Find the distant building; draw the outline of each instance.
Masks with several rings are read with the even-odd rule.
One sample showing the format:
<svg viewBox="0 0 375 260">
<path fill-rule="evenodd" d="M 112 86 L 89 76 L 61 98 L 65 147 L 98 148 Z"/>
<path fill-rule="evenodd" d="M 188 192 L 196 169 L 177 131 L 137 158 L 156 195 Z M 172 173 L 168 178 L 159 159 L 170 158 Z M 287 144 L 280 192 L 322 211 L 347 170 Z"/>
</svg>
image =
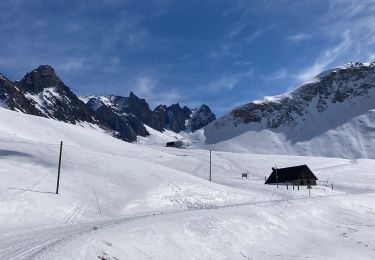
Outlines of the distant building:
<svg viewBox="0 0 375 260">
<path fill-rule="evenodd" d="M 168 142 L 166 143 L 166 147 L 182 148 L 184 144 L 182 141 L 171 141 L 173 142 Z"/>
<path fill-rule="evenodd" d="M 290 167 L 284 168 L 277 168 L 279 169 L 272 168 L 272 172 L 271 174 L 266 181 L 265 184 L 277 184 L 275 183 L 283 184 L 290 183 L 288 184 L 303 185 L 316 185 L 316 182 L 318 179 L 309 168 L 307 165 L 301 165 L 299 166 Z"/>
</svg>

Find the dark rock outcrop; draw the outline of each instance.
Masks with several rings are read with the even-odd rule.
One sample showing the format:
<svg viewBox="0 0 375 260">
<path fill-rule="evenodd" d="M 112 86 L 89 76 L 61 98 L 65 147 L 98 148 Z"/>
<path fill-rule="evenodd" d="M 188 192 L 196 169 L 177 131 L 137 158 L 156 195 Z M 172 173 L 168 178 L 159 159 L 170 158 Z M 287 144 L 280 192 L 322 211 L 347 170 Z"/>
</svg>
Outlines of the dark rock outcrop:
<svg viewBox="0 0 375 260">
<path fill-rule="evenodd" d="M 11 110 L 19 111 L 25 113 L 39 116 L 43 116 L 42 112 L 33 105 L 30 101 L 30 100 L 25 97 L 24 93 L 19 90 L 19 89 L 15 87 L 14 83 L 5 77 L 4 75 L 0 74 L 0 100 L 5 106 Z"/>
<path fill-rule="evenodd" d="M 137 139 L 137 135 L 144 136 L 150 135 L 149 134 L 142 121 L 136 116 L 132 113 L 128 113 L 128 98 L 124 97 L 114 96 L 104 96 L 100 97 L 93 97 L 88 100 L 87 105 L 94 113 L 96 118 L 107 125 L 113 130 L 117 132 L 116 136 L 119 138 L 129 142 L 135 141 Z"/>
<path fill-rule="evenodd" d="M 87 122 L 97 124 L 106 129 L 114 131 L 114 135 L 119 138 L 129 142 L 135 141 L 138 136 L 145 136 L 149 135 L 145 125 L 162 132 L 167 129 L 177 132 L 186 131 L 187 124 L 192 114 L 192 110 L 185 106 L 181 107 L 178 103 L 170 106 L 161 105 L 157 107 L 152 111 L 145 99 L 139 98 L 131 91 L 129 97 L 113 96 L 106 96 L 92 97 L 85 103 L 76 96 L 63 82 L 56 74 L 53 68 L 48 65 L 43 65 L 28 73 L 19 81 L 13 82 L 0 73 L 0 105 L 10 109 L 37 116 L 50 118 L 74 124 L 78 122 Z M 191 126 L 193 131 L 205 125 L 206 119 L 194 117 Z M 200 114 L 212 113 L 206 105 Z"/>
<path fill-rule="evenodd" d="M 165 105 L 159 105 L 159 106 L 155 108 L 153 112 L 159 122 L 159 123 L 163 123 L 163 129 L 166 129 L 171 130 L 177 133 L 183 131 L 187 129 L 187 121 L 190 117 L 192 113 L 192 110 L 187 107 L 186 106 L 182 107 L 177 103 L 178 104 L 172 104 L 172 105 L 168 107 Z"/>
<path fill-rule="evenodd" d="M 202 106 L 193 112 L 193 114 L 189 120 L 188 125 L 188 129 L 192 132 L 193 132 L 202 128 L 214 121 L 216 118 L 215 114 L 213 114 L 209 107 L 207 105 L 203 104 Z"/>
<path fill-rule="evenodd" d="M 337 103 L 344 103 L 359 97 L 366 97 L 370 89 L 375 89 L 375 62 L 367 64 L 359 63 L 350 63 L 335 69 L 324 72 L 318 75 L 315 81 L 303 85 L 297 89 L 290 93 L 274 97 L 260 101 L 251 102 L 236 108 L 222 119 L 217 120 L 214 124 L 218 129 L 230 123 L 234 125 L 256 123 L 261 124 L 265 128 L 275 129 L 284 126 L 294 127 L 300 122 L 305 120 L 314 110 L 319 113 L 326 111 L 330 107 Z M 228 122 L 228 116 L 233 117 Z"/>
<path fill-rule="evenodd" d="M 84 121 L 92 123 L 96 122 L 93 114 L 81 100 L 58 78 L 53 69 L 53 68 L 47 65 L 43 65 L 32 71 L 26 74 L 22 80 L 14 82 L 9 81 L 4 77 L 2 77 L 0 85 L 1 85 L 2 98 L 7 105 L 12 110 L 18 110 L 29 114 L 56 119 L 58 120 L 75 124 L 77 122 Z"/>
</svg>

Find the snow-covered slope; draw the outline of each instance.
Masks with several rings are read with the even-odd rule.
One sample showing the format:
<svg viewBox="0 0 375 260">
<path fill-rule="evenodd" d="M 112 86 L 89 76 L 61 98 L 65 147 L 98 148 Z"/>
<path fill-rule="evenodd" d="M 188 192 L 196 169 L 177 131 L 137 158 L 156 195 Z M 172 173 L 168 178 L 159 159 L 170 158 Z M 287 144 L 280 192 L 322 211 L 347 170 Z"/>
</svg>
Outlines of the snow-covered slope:
<svg viewBox="0 0 375 260">
<path fill-rule="evenodd" d="M 363 158 L 375 158 L 375 67 L 375 63 L 351 63 L 320 74 L 312 81 L 288 93 L 273 97 L 267 97 L 262 100 L 254 101 L 236 108 L 205 128 L 206 144 L 219 149 L 237 151 L 248 151 L 257 153 L 313 155 L 350 158 L 354 157 Z"/>
<path fill-rule="evenodd" d="M 172 160 L 177 156 L 143 146 L 133 145 L 111 137 L 96 125 L 85 123 L 75 125 L 7 110 L 0 107 L 0 180 L 0 223 L 7 223 L 7 226 L 0 225 L 0 230 L 22 225 L 65 223 L 113 217 L 131 213 L 176 208 L 192 207 L 210 203 L 214 204 L 226 201 L 246 201 L 246 192 L 233 190 L 211 183 L 182 171 L 165 166 L 158 162 Z M 62 139 L 64 143 L 63 148 L 60 194 L 54 195 L 56 184 L 59 144 Z M 102 215 L 99 214 L 94 194 L 95 192 L 101 205 Z M 185 198 L 185 193 L 194 193 L 194 198 L 189 199 L 189 195 Z"/>
<path fill-rule="evenodd" d="M 131 144 L 113 138 L 96 125 L 85 123 L 70 124 L 0 108 L 0 259 L 7 259 L 243 259 L 273 259 L 277 256 L 281 259 L 327 258 L 340 259 L 372 259 L 374 254 L 375 209 L 370 205 L 374 198 L 373 190 L 375 160 L 352 160 L 329 158 L 271 155 L 240 154 L 214 151 L 212 155 L 212 182 L 207 181 L 210 166 L 208 150 L 179 149 Z M 264 185 L 264 177 L 269 174 L 275 163 L 280 167 L 307 163 L 321 182 L 311 190 L 311 199 L 307 188 L 294 189 L 283 186 Z M 64 141 L 59 195 L 55 194 L 59 144 L 60 140 Z M 248 172 L 249 179 L 240 179 L 241 172 Z M 276 247 L 267 246 L 274 241 L 281 241 Z M 328 248 L 324 248 L 327 236 L 331 239 Z M 333 182 L 335 189 L 324 186 Z"/>
</svg>

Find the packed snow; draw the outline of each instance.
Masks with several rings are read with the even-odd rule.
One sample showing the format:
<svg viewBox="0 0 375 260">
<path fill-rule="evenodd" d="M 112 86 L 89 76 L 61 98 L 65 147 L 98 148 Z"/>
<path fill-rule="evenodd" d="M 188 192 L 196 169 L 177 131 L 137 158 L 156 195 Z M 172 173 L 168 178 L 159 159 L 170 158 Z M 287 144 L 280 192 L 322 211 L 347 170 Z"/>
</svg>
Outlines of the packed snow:
<svg viewBox="0 0 375 260">
<path fill-rule="evenodd" d="M 212 182 L 208 181 L 210 162 L 208 147 L 196 144 L 189 149 L 166 148 L 160 145 L 168 133 L 153 140 L 139 139 L 137 144 L 130 144 L 116 139 L 99 127 L 85 123 L 74 125 L 15 112 L 0 108 L 0 259 L 7 259 L 307 259 L 373 259 L 375 255 L 375 208 L 373 203 L 375 197 L 374 178 L 375 159 L 344 159 L 336 158 L 238 153 L 213 150 L 212 155 Z M 311 198 L 307 187 L 288 187 L 262 184 L 276 163 L 278 168 L 306 163 L 319 178 L 318 185 L 311 188 Z M 59 194 L 55 193 L 60 141 L 64 141 Z M 198 141 L 203 135 L 199 130 L 191 142 Z M 248 179 L 240 178 L 243 172 L 248 172 Z"/>
</svg>

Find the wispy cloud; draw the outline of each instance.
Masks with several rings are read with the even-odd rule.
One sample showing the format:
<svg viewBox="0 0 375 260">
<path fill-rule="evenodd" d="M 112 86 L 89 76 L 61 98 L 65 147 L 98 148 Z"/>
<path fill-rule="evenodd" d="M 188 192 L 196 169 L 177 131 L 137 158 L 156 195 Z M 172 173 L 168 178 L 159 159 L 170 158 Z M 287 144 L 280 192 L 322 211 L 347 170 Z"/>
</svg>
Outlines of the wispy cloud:
<svg viewBox="0 0 375 260">
<path fill-rule="evenodd" d="M 209 54 L 210 59 L 219 60 L 227 56 L 234 56 L 234 53 L 231 51 L 230 44 L 222 44 L 220 47 L 214 50 L 212 50 Z"/>
<path fill-rule="evenodd" d="M 342 38 L 340 43 L 336 46 L 328 49 L 322 52 L 316 60 L 313 65 L 304 69 L 297 74 L 296 77 L 300 82 L 304 82 L 310 80 L 324 70 L 329 66 L 341 55 L 350 48 L 352 44 L 352 40 L 349 33 L 351 32 L 347 31 L 342 34 Z"/>
<path fill-rule="evenodd" d="M 181 95 L 177 88 L 170 88 L 167 90 L 163 90 L 158 84 L 158 80 L 149 76 L 139 76 L 136 81 L 134 92 L 142 98 L 146 98 L 147 101 L 154 107 L 160 104 L 171 104 L 176 102 L 181 99 Z"/>
<path fill-rule="evenodd" d="M 237 73 L 230 75 L 225 75 L 212 82 L 209 83 L 204 89 L 208 92 L 218 92 L 224 90 L 233 90 L 240 81 L 244 79 L 253 75 L 253 70 L 251 69 L 247 71 L 242 73 Z"/>
<path fill-rule="evenodd" d="M 264 75 L 261 77 L 263 80 L 272 81 L 280 80 L 286 78 L 288 76 L 287 72 L 285 68 L 282 68 L 270 74 L 266 75 Z"/>
<path fill-rule="evenodd" d="M 300 42 L 308 40 L 312 38 L 312 35 L 307 33 L 300 33 L 286 37 L 289 40 L 293 42 L 299 43 Z"/>
</svg>

